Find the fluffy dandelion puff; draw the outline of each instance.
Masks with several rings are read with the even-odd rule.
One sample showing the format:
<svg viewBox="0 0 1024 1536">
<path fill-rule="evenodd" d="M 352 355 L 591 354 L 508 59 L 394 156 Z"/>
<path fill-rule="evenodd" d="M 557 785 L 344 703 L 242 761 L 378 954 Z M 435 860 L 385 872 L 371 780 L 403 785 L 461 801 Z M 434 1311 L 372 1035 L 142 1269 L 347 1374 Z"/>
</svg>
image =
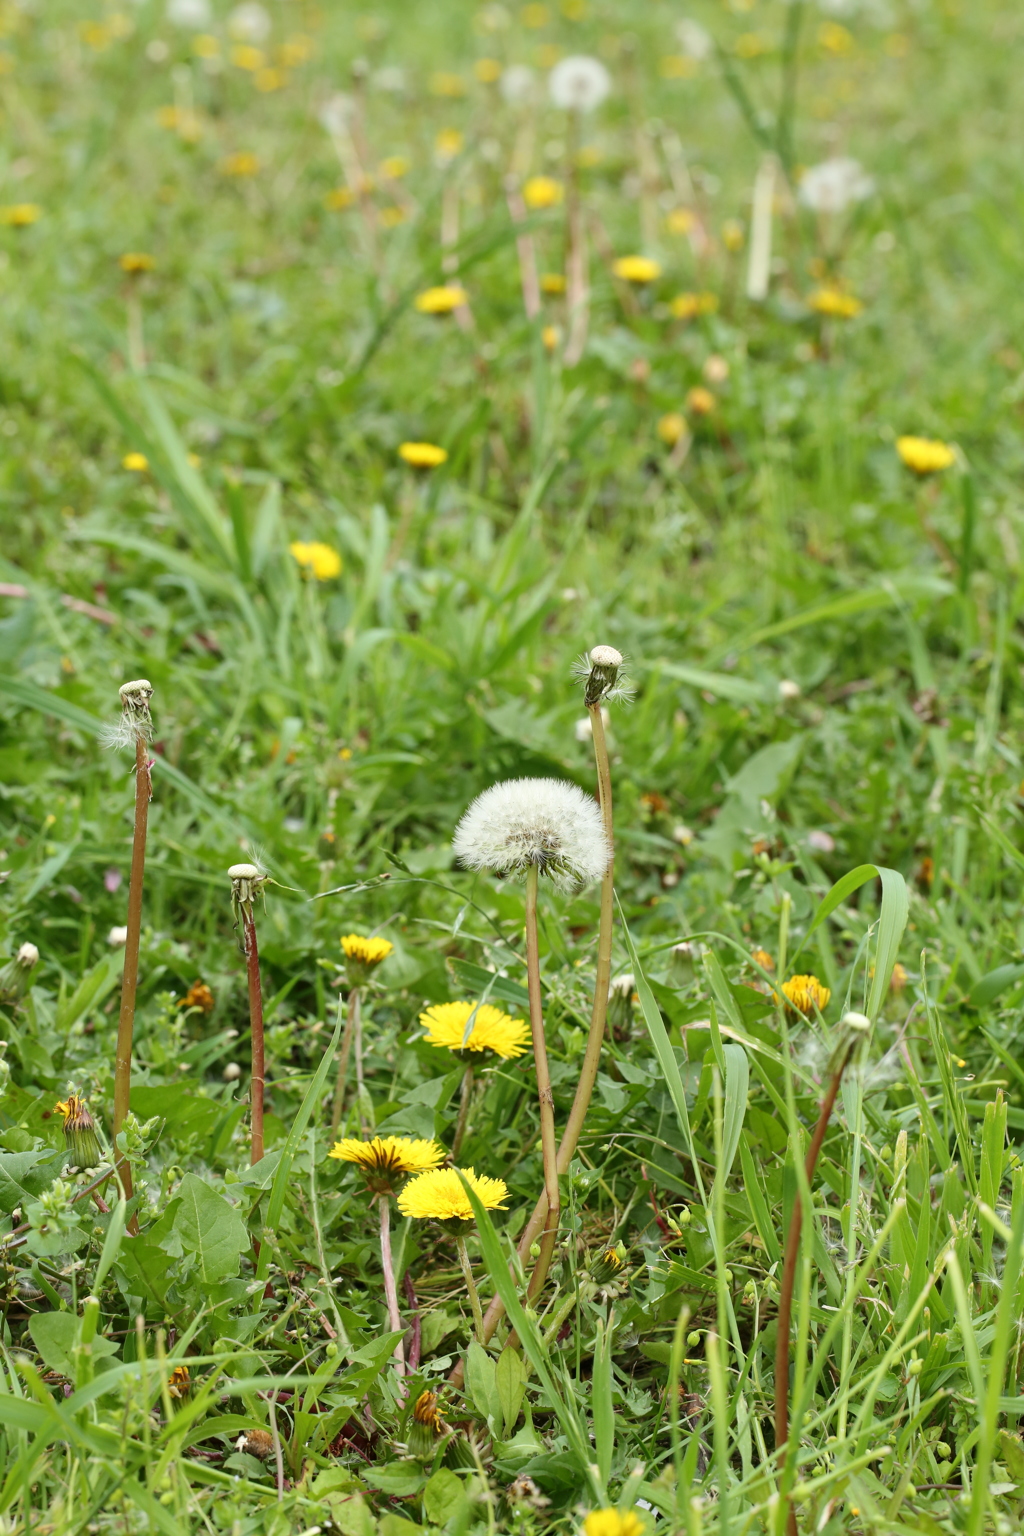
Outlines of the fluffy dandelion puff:
<svg viewBox="0 0 1024 1536">
<path fill-rule="evenodd" d="M 255 0 L 246 0 L 231 11 L 228 18 L 229 31 L 236 40 L 251 44 L 259 44 L 267 39 L 271 30 L 271 19 L 267 10 Z"/>
<path fill-rule="evenodd" d="M 713 39 L 710 33 L 697 21 L 691 18 L 684 18 L 676 25 L 676 36 L 685 55 L 698 62 L 708 59 L 713 49 Z"/>
<path fill-rule="evenodd" d="M 210 26 L 212 19 L 212 11 L 208 0 L 168 0 L 166 15 L 168 22 L 174 25 L 198 31 L 202 31 Z"/>
<path fill-rule="evenodd" d="M 548 87 L 551 101 L 558 108 L 588 112 L 599 107 L 611 92 L 611 78 L 607 69 L 598 59 L 584 55 L 571 55 L 558 62 L 549 74 Z"/>
<path fill-rule="evenodd" d="M 534 864 L 565 892 L 601 879 L 608 866 L 610 851 L 598 804 L 575 784 L 550 778 L 524 778 L 498 783 L 478 796 L 470 805 L 456 828 L 452 845 L 457 856 L 468 868 L 521 876 Z"/>
<path fill-rule="evenodd" d="M 828 213 L 839 213 L 852 204 L 863 201 L 872 195 L 875 187 L 874 181 L 857 160 L 847 157 L 836 157 L 810 167 L 800 181 L 798 196 L 803 205 L 817 212 Z"/>
</svg>

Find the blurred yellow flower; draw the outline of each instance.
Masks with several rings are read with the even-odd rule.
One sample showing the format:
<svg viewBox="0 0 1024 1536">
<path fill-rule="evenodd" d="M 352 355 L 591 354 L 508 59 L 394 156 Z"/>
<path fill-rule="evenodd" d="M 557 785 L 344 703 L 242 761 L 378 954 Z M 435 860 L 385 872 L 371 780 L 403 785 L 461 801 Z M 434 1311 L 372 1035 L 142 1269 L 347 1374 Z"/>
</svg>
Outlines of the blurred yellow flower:
<svg viewBox="0 0 1024 1536">
<path fill-rule="evenodd" d="M 287 82 L 287 76 L 282 70 L 272 67 L 258 69 L 254 76 L 254 83 L 258 91 L 266 94 L 281 89 Z"/>
<path fill-rule="evenodd" d="M 542 343 L 547 351 L 554 352 L 560 343 L 562 334 L 559 326 L 550 324 L 543 327 L 541 334 Z"/>
<path fill-rule="evenodd" d="M 463 135 L 459 130 L 449 128 L 440 130 L 435 139 L 435 152 L 438 160 L 443 164 L 455 158 L 462 150 L 464 141 Z"/>
<path fill-rule="evenodd" d="M 910 435 L 898 437 L 896 444 L 896 448 L 900 458 L 905 465 L 919 475 L 923 475 L 947 469 L 955 463 L 956 456 L 952 447 L 941 441 Z"/>
<path fill-rule="evenodd" d="M 850 319 L 862 312 L 863 304 L 856 297 L 837 288 L 824 286 L 812 292 L 808 300 L 809 307 L 819 314 L 830 317 Z"/>
<path fill-rule="evenodd" d="M 263 50 L 254 46 L 246 44 L 235 44 L 230 51 L 230 62 L 238 68 L 248 72 L 255 72 L 265 67 L 267 61 Z"/>
<path fill-rule="evenodd" d="M 428 288 L 416 296 L 414 306 L 419 313 L 437 316 L 449 314 L 468 303 L 468 296 L 465 289 L 457 285 L 444 285 Z"/>
<path fill-rule="evenodd" d="M 237 178 L 244 178 L 257 174 L 261 167 L 261 161 L 256 154 L 246 151 L 237 151 L 223 158 L 220 163 L 221 174 Z"/>
<path fill-rule="evenodd" d="M 556 44 L 546 43 L 538 46 L 535 50 L 534 57 L 536 63 L 541 69 L 550 70 L 557 64 L 562 56 L 561 50 Z"/>
<path fill-rule="evenodd" d="M 770 46 L 768 39 L 761 33 L 753 31 L 741 34 L 737 39 L 735 45 L 735 52 L 739 58 L 749 59 L 757 57 L 768 51 Z"/>
<path fill-rule="evenodd" d="M 718 297 L 709 292 L 686 292 L 678 295 L 672 300 L 670 308 L 674 317 L 681 320 L 688 321 L 701 315 L 714 313 L 718 307 Z"/>
<path fill-rule="evenodd" d="M 764 970 L 770 972 L 775 970 L 774 960 L 770 953 L 762 948 L 757 948 L 752 952 L 751 959 Z"/>
<path fill-rule="evenodd" d="M 550 13 L 546 5 L 536 3 L 525 5 L 521 13 L 521 18 L 523 25 L 530 29 L 539 30 L 548 25 L 550 20 Z"/>
<path fill-rule="evenodd" d="M 300 568 L 320 582 L 336 578 L 342 570 L 342 561 L 338 552 L 328 545 L 318 542 L 306 542 L 296 541 L 289 545 L 290 552 Z"/>
<path fill-rule="evenodd" d="M 39 205 L 31 203 L 19 203 L 0 207 L 0 224 L 17 227 L 27 227 L 38 221 L 42 214 L 42 209 Z"/>
<path fill-rule="evenodd" d="M 352 207 L 356 200 L 355 194 L 347 187 L 337 187 L 326 193 L 323 200 L 325 208 L 332 211 L 339 211 Z"/>
<path fill-rule="evenodd" d="M 198 34 L 192 38 L 192 51 L 198 57 L 204 59 L 218 58 L 221 50 L 219 39 L 211 34 Z"/>
<path fill-rule="evenodd" d="M 642 1521 L 633 1510 L 622 1512 L 613 1507 L 593 1511 L 584 1518 L 583 1525 L 584 1536 L 642 1536 L 645 1528 Z"/>
<path fill-rule="evenodd" d="M 149 466 L 148 458 L 142 452 L 132 451 L 123 456 L 122 465 L 127 470 L 140 473 L 148 471 Z"/>
<path fill-rule="evenodd" d="M 686 235 L 693 229 L 696 223 L 695 213 L 690 208 L 675 208 L 666 216 L 666 226 L 670 233 L 680 235 Z"/>
<path fill-rule="evenodd" d="M 4 76 L 13 73 L 14 69 L 14 59 L 12 55 L 5 51 L 0 51 L 0 76 Z"/>
<path fill-rule="evenodd" d="M 712 392 L 703 386 L 698 385 L 691 388 L 688 392 L 686 398 L 686 405 L 689 412 L 694 415 L 699 416 L 709 415 L 715 408 L 717 403 L 716 398 Z"/>
<path fill-rule="evenodd" d="M 566 19 L 574 21 L 582 20 L 586 14 L 586 0 L 562 0 L 561 9 L 563 15 Z"/>
<path fill-rule="evenodd" d="M 540 286 L 543 293 L 551 295 L 562 295 L 566 290 L 566 280 L 564 275 L 559 273 L 543 273 L 540 279 Z"/>
<path fill-rule="evenodd" d="M 366 937 L 353 933 L 341 937 L 339 942 L 346 959 L 369 968 L 374 968 L 382 963 L 393 951 L 394 946 L 389 940 L 378 936 Z"/>
<path fill-rule="evenodd" d="M 640 255 L 629 255 L 618 258 L 613 264 L 614 275 L 624 281 L 635 284 L 646 284 L 654 281 L 661 275 L 662 267 L 656 260 Z"/>
<path fill-rule="evenodd" d="M 397 155 L 385 158 L 381 163 L 379 168 L 381 177 L 387 180 L 398 180 L 405 176 L 411 168 L 411 163 L 407 157 Z"/>
<path fill-rule="evenodd" d="M 687 434 L 688 426 L 685 416 L 678 412 L 668 412 L 660 418 L 657 425 L 658 436 L 668 447 L 673 447 Z"/>
<path fill-rule="evenodd" d="M 396 227 L 406 220 L 407 214 L 405 209 L 397 205 L 389 205 L 380 210 L 379 217 L 382 227 L 388 229 Z"/>
<path fill-rule="evenodd" d="M 457 98 L 465 94 L 466 86 L 462 76 L 455 73 L 438 71 L 430 76 L 429 87 L 431 94 L 444 98 Z"/>
<path fill-rule="evenodd" d="M 659 61 L 659 73 L 663 79 L 673 80 L 691 78 L 697 74 L 699 66 L 697 60 L 687 55 L 677 55 L 664 55 Z"/>
<path fill-rule="evenodd" d="M 401 444 L 398 450 L 399 456 L 409 465 L 418 468 L 436 468 L 446 462 L 448 455 L 446 450 L 436 445 L 426 442 L 417 442 L 409 441 Z"/>
<path fill-rule="evenodd" d="M 475 63 L 473 67 L 475 77 L 482 83 L 491 84 L 497 81 L 502 73 L 502 67 L 499 61 L 492 58 L 480 58 Z"/>
<path fill-rule="evenodd" d="M 496 1007 L 486 1003 L 476 1004 L 466 1001 L 432 1005 L 421 1014 L 419 1021 L 427 1032 L 425 1038 L 431 1045 L 453 1051 L 492 1052 L 503 1059 L 510 1059 L 524 1054 L 530 1039 L 530 1032 L 523 1019 L 514 1019 Z M 473 1021 L 468 1040 L 465 1032 L 472 1016 Z"/>
<path fill-rule="evenodd" d="M 738 220 L 730 219 L 723 224 L 721 232 L 723 243 L 727 251 L 735 253 L 743 248 L 745 237 L 744 225 Z"/>
<path fill-rule="evenodd" d="M 311 38 L 303 34 L 294 34 L 285 41 L 278 50 L 278 60 L 284 68 L 295 68 L 305 62 L 311 57 L 313 50 L 313 43 Z"/>
<path fill-rule="evenodd" d="M 133 275 L 144 273 L 152 270 L 156 265 L 154 256 L 140 252 L 127 252 L 118 257 L 118 264 L 125 273 Z"/>
<path fill-rule="evenodd" d="M 856 45 L 853 34 L 844 26 L 834 21 L 825 21 L 818 28 L 818 42 L 824 51 L 837 55 L 845 55 L 854 51 Z"/>
<path fill-rule="evenodd" d="M 473 1210 L 458 1173 L 453 1167 L 422 1173 L 406 1185 L 398 1199 L 399 1210 L 404 1216 L 423 1219 L 470 1221 L 473 1217 Z M 462 1170 L 463 1175 L 486 1209 L 502 1208 L 502 1203 L 509 1195 L 504 1181 L 484 1176 L 477 1176 L 473 1167 Z"/>
<path fill-rule="evenodd" d="M 781 986 L 782 993 L 791 1007 L 800 1012 L 809 1015 L 815 1010 L 823 1011 L 831 998 L 831 990 L 820 982 L 814 975 L 794 975 Z"/>
<path fill-rule="evenodd" d="M 564 191 L 562 184 L 554 178 L 542 174 L 528 179 L 523 186 L 523 198 L 527 207 L 534 210 L 545 209 L 558 205 L 563 201 Z"/>
</svg>

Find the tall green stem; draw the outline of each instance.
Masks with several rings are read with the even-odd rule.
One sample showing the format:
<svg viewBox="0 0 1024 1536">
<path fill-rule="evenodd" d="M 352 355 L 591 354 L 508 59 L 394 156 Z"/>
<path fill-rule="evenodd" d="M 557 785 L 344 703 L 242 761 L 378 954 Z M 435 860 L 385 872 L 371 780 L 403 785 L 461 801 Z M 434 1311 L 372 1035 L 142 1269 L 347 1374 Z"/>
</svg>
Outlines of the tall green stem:
<svg viewBox="0 0 1024 1536">
<path fill-rule="evenodd" d="M 243 913 L 243 934 L 246 959 L 251 1033 L 251 1077 L 250 1082 L 251 1166 L 262 1160 L 264 1153 L 264 1109 L 265 1063 L 263 1008 L 258 946 L 251 904 Z"/>
<path fill-rule="evenodd" d="M 404 1328 L 399 1309 L 390 1238 L 390 1197 L 383 1193 L 379 1198 L 380 1232 L 381 1255 L 387 1313 L 391 1330 L 401 1332 Z M 405 1362 L 403 1341 L 400 1337 L 394 1349 L 394 1358 L 399 1376 L 405 1376 Z"/>
<path fill-rule="evenodd" d="M 525 907 L 526 954 L 530 1020 L 538 1094 L 543 1166 L 547 1209 L 539 1256 L 528 1289 L 528 1297 L 533 1300 L 542 1290 L 556 1243 L 560 1214 L 560 1204 L 553 1096 L 546 1050 L 541 989 L 537 914 L 539 866 L 531 863 L 527 873 Z"/>
<path fill-rule="evenodd" d="M 331 1131 L 332 1137 L 337 1133 L 342 1115 L 347 1078 L 349 1060 L 352 1044 L 354 1022 L 358 1018 L 360 1009 L 360 995 L 358 987 L 351 987 L 349 994 L 346 1022 L 339 1058 L 338 1071 L 332 1108 Z"/>
<path fill-rule="evenodd" d="M 125 1157 L 117 1151 L 117 1138 L 130 1107 L 130 1089 L 133 1034 L 137 990 L 148 816 L 152 785 L 147 742 L 143 733 L 136 734 L 136 786 L 133 843 L 130 876 L 127 927 L 115 1065 L 113 1135 L 117 1175 L 127 1200 L 132 1198 L 133 1189 L 130 1165 Z M 128 1225 L 129 1232 L 138 1233 L 137 1218 L 133 1215 Z"/>
<path fill-rule="evenodd" d="M 465 1239 L 460 1235 L 456 1235 L 456 1244 L 458 1255 L 470 1302 L 474 1323 L 474 1334 L 478 1343 L 483 1344 L 483 1315 L 478 1292 L 475 1284 Z"/>
<path fill-rule="evenodd" d="M 462 1082 L 459 1113 L 451 1153 L 452 1162 L 457 1164 L 468 1125 L 474 1082 L 474 1065 L 470 1061 L 466 1066 Z"/>
</svg>

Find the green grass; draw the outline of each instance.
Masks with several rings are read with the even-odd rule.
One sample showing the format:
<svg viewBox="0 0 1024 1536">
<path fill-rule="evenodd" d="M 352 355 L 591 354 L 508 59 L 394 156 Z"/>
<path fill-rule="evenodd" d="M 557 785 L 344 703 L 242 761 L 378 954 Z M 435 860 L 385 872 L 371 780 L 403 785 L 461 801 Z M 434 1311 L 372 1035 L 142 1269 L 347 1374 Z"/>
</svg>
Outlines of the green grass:
<svg viewBox="0 0 1024 1536">
<path fill-rule="evenodd" d="M 0 583 L 0 664 L 0 961 L 31 941 L 41 952 L 30 992 L 0 1008 L 10 1079 L 0 1103 L 0 1205 L 6 1250 L 1 1278 L 0 1509 L 5 1531 L 342 1532 L 347 1536 L 577 1532 L 588 1509 L 633 1506 L 650 1531 L 782 1534 L 790 1491 L 802 1532 L 1014 1532 L 1024 1512 L 1021 1362 L 1024 1101 L 1021 876 L 1022 574 L 1019 16 L 994 0 L 881 8 L 694 4 L 722 54 L 680 67 L 676 7 L 595 0 L 527 15 L 517 7 L 271 4 L 264 77 L 231 62 L 226 5 L 216 4 L 217 69 L 154 0 L 114 10 L 0 4 L 0 211 L 35 204 L 34 223 L 0 223 Z M 392 1371 L 374 1211 L 349 1165 L 327 1159 L 335 1050 L 345 1015 L 339 935 L 380 930 L 395 946 L 364 1002 L 366 1114 L 383 1131 L 453 1141 L 463 1067 L 420 1039 L 424 1005 L 479 995 L 524 1014 L 522 890 L 453 866 L 450 834 L 473 795 L 506 776 L 551 775 L 597 786 L 572 661 L 595 642 L 626 651 L 638 697 L 610 715 L 617 846 L 614 972 L 633 971 L 636 993 L 615 1003 L 596 1093 L 563 1193 L 563 1243 L 535 1315 L 504 1268 L 543 1181 L 530 1057 L 486 1070 L 460 1163 L 507 1182 L 511 1198 L 469 1240 L 484 1298 L 504 1289 L 523 1347 L 471 1351 L 465 1388 L 441 1391 L 453 1441 L 410 1458 L 411 1402 L 444 1380 L 471 1341 L 470 1311 L 452 1237 L 424 1222 L 394 1225 L 400 1304 L 419 1313 L 420 1363 L 405 1404 Z M 140 1235 L 107 1185 L 108 1213 L 75 1202 L 55 1102 L 76 1090 L 110 1136 L 117 1012 L 132 814 L 130 762 L 100 745 L 124 680 L 152 680 L 155 758 L 135 1052 Z M 612 96 L 581 128 L 592 289 L 588 351 L 567 369 L 540 329 L 569 326 L 562 297 L 526 321 L 505 173 L 566 175 L 567 123 L 542 92 L 554 53 L 596 53 L 612 72 Z M 589 1027 L 599 905 L 595 891 L 541 897 L 543 978 L 557 1126 L 566 1121 Z M 745 299 L 753 179 L 767 144 L 799 168 L 849 152 L 876 178 L 875 195 L 831 224 L 780 196 L 769 300 Z M 225 870 L 255 851 L 275 880 L 258 915 L 267 1026 L 267 1160 L 248 1169 L 248 1005 Z M 790 1444 L 783 1477 L 774 1458 L 775 1316 L 793 1201 L 805 1202 L 794 1306 Z M 845 1009 L 872 1015 L 871 1043 L 847 1073 L 812 1188 L 800 1171 Z M 534 65 L 541 104 L 526 114 L 473 74 L 476 59 Z M 823 1017 L 807 1022 L 772 1001 L 779 974 L 815 973 L 832 992 Z M 956 465 L 920 481 L 900 464 L 894 440 L 909 432 L 956 444 Z M 418 314 L 414 295 L 456 273 L 470 296 L 471 326 Z M 540 272 L 565 268 L 565 205 L 529 216 Z M 864 305 L 852 321 L 823 320 L 806 301 L 825 282 L 844 284 Z M 305 580 L 288 545 L 315 539 L 341 554 L 339 577 Z M 641 251 L 663 264 L 651 288 L 625 292 L 610 262 Z M 355 102 L 338 156 L 319 113 L 339 90 Z M 443 445 L 444 467 L 416 474 L 396 452 L 407 439 Z M 718 309 L 685 324 L 670 309 L 679 292 L 714 293 Z M 690 415 L 690 451 L 671 454 L 657 423 L 678 410 Z M 279 1447 L 264 1462 L 235 1444 L 258 1427 Z M 708 244 L 669 229 L 673 207 L 692 210 Z M 328 194 L 365 173 L 375 185 L 340 209 Z M 197 978 L 213 989 L 212 1014 L 180 1007 Z M 191 1393 L 171 1396 L 170 1367 L 187 1359 Z M 699 384 L 718 397 L 706 418 L 686 404 Z M 443 164 L 435 140 L 451 128 L 465 147 Z M 155 262 L 133 278 L 118 263 L 131 250 Z M 254 175 L 225 173 L 236 154 L 259 157 Z M 393 155 L 410 163 L 397 185 L 378 170 Z M 612 1277 L 600 1255 L 618 1243 L 627 1261 Z"/>
</svg>

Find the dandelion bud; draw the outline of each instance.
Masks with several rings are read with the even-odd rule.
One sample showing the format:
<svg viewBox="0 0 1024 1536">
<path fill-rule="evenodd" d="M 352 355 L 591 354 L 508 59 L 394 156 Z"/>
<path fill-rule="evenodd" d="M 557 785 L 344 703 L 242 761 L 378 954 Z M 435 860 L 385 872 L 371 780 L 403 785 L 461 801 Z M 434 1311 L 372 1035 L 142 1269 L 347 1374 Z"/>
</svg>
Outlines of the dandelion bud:
<svg viewBox="0 0 1024 1536">
<path fill-rule="evenodd" d="M 580 657 L 573 670 L 575 675 L 584 682 L 584 701 L 588 709 L 594 708 L 605 699 L 617 698 L 628 700 L 632 695 L 632 691 L 622 672 L 624 661 L 623 654 L 609 645 L 598 645 Z"/>
<path fill-rule="evenodd" d="M 63 1116 L 65 1140 L 72 1166 L 85 1169 L 99 1166 L 101 1155 L 95 1124 L 82 1098 L 70 1094 L 68 1100 L 58 1102 L 54 1107 L 54 1112 Z"/>
<path fill-rule="evenodd" d="M 693 1348 L 700 1344 L 700 1333 L 694 1330 L 688 1333 L 686 1341 L 688 1347 Z"/>
<path fill-rule="evenodd" d="M 409 1455 L 417 1459 L 428 1460 L 434 1457 L 438 1440 L 446 1431 L 447 1427 L 439 1408 L 437 1394 L 426 1389 L 416 1400 L 413 1410 L 413 1418 L 408 1441 Z"/>
<path fill-rule="evenodd" d="M 600 1286 L 606 1286 L 611 1282 L 623 1277 L 624 1262 L 626 1255 L 626 1251 L 621 1243 L 599 1252 L 590 1265 L 591 1278 Z"/>
<path fill-rule="evenodd" d="M 20 1000 L 29 989 L 31 974 L 39 959 L 39 949 L 30 941 L 21 945 L 14 958 L 0 970 L 0 1004 L 14 1003 Z"/>
</svg>

